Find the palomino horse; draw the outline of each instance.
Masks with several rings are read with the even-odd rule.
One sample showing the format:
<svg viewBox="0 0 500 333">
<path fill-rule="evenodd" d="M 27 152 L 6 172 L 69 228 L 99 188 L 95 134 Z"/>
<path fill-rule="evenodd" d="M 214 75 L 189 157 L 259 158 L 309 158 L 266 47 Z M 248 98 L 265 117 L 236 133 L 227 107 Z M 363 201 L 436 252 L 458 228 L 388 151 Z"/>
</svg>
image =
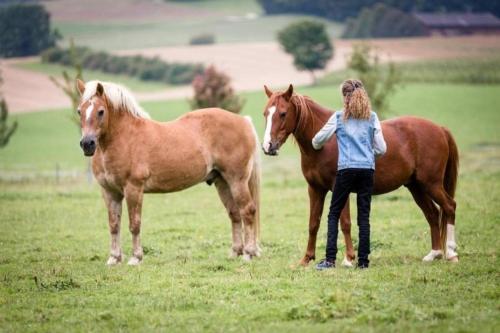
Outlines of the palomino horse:
<svg viewBox="0 0 500 333">
<path fill-rule="evenodd" d="M 429 261 L 445 256 L 451 261 L 458 261 L 454 232 L 456 202 L 454 200 L 458 168 L 458 152 L 454 139 L 448 130 L 429 121 L 414 117 L 400 117 L 382 122 L 383 133 L 387 144 L 387 153 L 376 161 L 374 185 L 374 194 L 384 194 L 395 190 L 403 185 L 408 188 L 417 204 L 423 212 L 430 226 L 431 233 L 432 251 L 422 260 Z M 333 188 L 337 169 L 338 150 L 336 139 L 332 139 L 319 152 L 313 149 L 311 140 L 331 116 L 332 112 L 320 106 L 309 98 L 294 93 L 292 84 L 286 92 L 272 92 L 265 85 L 265 91 L 269 99 L 264 112 L 266 124 L 263 146 L 264 152 L 269 155 L 275 155 L 291 133 L 300 147 L 302 172 L 307 182 L 310 201 L 309 237 L 306 253 L 300 263 L 306 265 L 315 258 L 316 239 L 326 194 Z M 340 217 L 346 245 L 346 256 L 342 264 L 350 267 L 355 256 L 350 232 L 351 226 L 349 210 L 349 200 Z"/>
<path fill-rule="evenodd" d="M 111 83 L 92 81 L 85 83 L 78 79 L 77 87 L 82 97 L 78 110 L 81 120 L 82 138 L 80 144 L 86 156 L 92 156 L 92 171 L 101 186 L 103 195 L 108 211 L 111 246 L 110 256 L 107 262 L 110 266 L 123 260 L 119 241 L 122 200 L 126 200 L 129 216 L 129 229 L 132 235 L 133 254 L 128 263 L 132 265 L 139 264 L 144 256 L 140 241 L 141 212 L 143 193 L 159 193 L 179 191 L 201 182 L 214 183 L 232 222 L 232 256 L 244 255 L 246 260 L 259 255 L 258 239 L 259 227 L 260 164 L 257 134 L 250 120 L 223 110 L 214 108 L 190 112 L 174 121 L 163 123 L 150 120 L 148 114 L 142 110 L 128 90 L 121 86 Z M 242 240 L 242 223 L 244 236 Z"/>
</svg>

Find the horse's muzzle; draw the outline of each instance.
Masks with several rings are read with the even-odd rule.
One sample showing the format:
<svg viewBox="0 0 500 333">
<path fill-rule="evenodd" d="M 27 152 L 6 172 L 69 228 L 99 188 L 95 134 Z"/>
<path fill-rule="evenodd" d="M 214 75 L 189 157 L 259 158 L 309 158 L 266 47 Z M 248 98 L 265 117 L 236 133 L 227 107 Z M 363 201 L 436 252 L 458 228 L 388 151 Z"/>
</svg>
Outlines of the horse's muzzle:
<svg viewBox="0 0 500 333">
<path fill-rule="evenodd" d="M 95 152 L 96 148 L 96 138 L 92 136 L 84 136 L 80 142 L 80 147 L 81 147 L 83 151 L 85 156 L 93 156 Z"/>
<path fill-rule="evenodd" d="M 279 142 L 270 142 L 269 145 L 268 150 L 264 149 L 264 153 L 267 155 L 274 156 L 278 155 L 280 146 Z"/>
</svg>

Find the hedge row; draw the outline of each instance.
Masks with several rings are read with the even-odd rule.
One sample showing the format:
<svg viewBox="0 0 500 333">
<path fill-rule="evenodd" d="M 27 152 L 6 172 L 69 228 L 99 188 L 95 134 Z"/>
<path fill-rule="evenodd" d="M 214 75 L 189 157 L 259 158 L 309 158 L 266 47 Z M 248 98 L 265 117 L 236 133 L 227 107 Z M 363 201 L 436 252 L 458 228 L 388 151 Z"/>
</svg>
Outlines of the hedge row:
<svg viewBox="0 0 500 333">
<path fill-rule="evenodd" d="M 95 52 L 88 48 L 84 47 L 75 47 L 74 53 L 84 69 L 97 70 L 108 73 L 129 75 L 145 81 L 159 81 L 171 84 L 185 84 L 190 83 L 196 75 L 202 73 L 204 69 L 202 65 L 196 64 L 167 63 L 157 58 L 149 58 L 141 56 L 118 56 L 103 52 Z M 47 50 L 42 53 L 42 61 L 46 63 L 55 63 L 68 66 L 74 65 L 74 58 L 70 50 L 54 47 Z"/>
</svg>

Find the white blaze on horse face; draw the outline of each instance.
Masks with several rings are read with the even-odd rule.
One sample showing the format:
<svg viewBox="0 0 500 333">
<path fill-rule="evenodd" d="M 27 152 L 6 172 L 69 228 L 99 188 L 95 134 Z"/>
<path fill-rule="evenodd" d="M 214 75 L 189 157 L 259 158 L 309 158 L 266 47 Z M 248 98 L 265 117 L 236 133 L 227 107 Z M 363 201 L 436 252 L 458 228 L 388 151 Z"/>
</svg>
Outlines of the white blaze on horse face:
<svg viewBox="0 0 500 333">
<path fill-rule="evenodd" d="M 263 148 L 266 153 L 269 152 L 269 148 L 271 140 L 271 139 L 272 117 L 276 111 L 276 106 L 273 106 L 268 109 L 268 114 L 266 120 L 266 127 L 263 142 Z"/>
<path fill-rule="evenodd" d="M 86 121 L 88 122 L 91 116 L 93 109 L 94 111 L 94 106 L 93 101 L 90 101 L 90 105 L 88 107 L 86 111 Z"/>
</svg>

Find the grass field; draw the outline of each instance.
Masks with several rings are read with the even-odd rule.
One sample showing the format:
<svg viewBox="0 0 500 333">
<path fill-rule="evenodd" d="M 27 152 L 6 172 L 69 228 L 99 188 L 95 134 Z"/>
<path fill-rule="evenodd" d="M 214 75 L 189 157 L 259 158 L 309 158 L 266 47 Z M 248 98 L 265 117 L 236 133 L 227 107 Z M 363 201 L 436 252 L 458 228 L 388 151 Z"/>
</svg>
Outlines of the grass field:
<svg viewBox="0 0 500 333">
<path fill-rule="evenodd" d="M 392 332 L 495 332 L 500 324 L 498 239 L 500 218 L 500 116 L 496 106 L 500 104 L 499 86 L 408 84 L 395 95 L 392 104 L 395 114 L 413 114 L 426 117 L 449 127 L 456 138 L 461 154 L 461 170 L 457 194 L 457 222 L 460 263 L 456 265 L 440 262 L 425 265 L 419 260 L 429 251 L 430 235 L 423 216 L 404 189 L 374 199 L 372 214 L 372 267 L 366 271 L 339 269 L 325 273 L 293 267 L 304 253 L 307 237 L 308 204 L 306 186 L 300 172 L 297 147 L 289 141 L 278 158 L 263 157 L 262 232 L 263 256 L 249 264 L 227 258 L 230 245 L 230 225 L 214 189 L 203 184 L 175 195 L 146 195 L 143 212 L 143 243 L 146 255 L 140 267 L 119 266 L 110 268 L 104 265 L 108 252 L 108 237 L 106 213 L 96 185 L 87 185 L 79 178 L 64 178 L 58 183 L 49 176 L 35 180 L 9 180 L 10 173 L 51 171 L 57 163 L 62 170 L 83 170 L 86 164 L 78 146 L 79 132 L 67 118 L 67 110 L 15 116 L 21 124 L 10 145 L 0 152 L 0 224 L 5 231 L 0 234 L 0 331 L 7 331 L 185 331 Z M 155 119 L 173 119 L 188 109 L 185 101 L 143 104 Z M 325 104 L 336 108 L 340 106 L 337 86 L 298 89 Z M 248 94 L 244 113 L 252 115 L 261 134 L 263 126 L 264 93 Z M 122 239 L 125 254 L 130 254 L 131 246 L 124 212 Z M 318 256 L 323 255 L 326 227 L 320 230 Z"/>
<path fill-rule="evenodd" d="M 94 21 L 83 18 L 71 20 L 55 20 L 54 25 L 64 36 L 64 43 L 69 43 L 69 39 L 73 37 L 78 45 L 110 51 L 117 50 L 178 45 L 187 45 L 193 36 L 209 33 L 214 35 L 217 43 L 226 43 L 275 40 L 277 31 L 296 20 L 311 18 L 303 15 L 280 15 L 266 16 L 255 0 L 217 0 L 213 1 L 167 1 L 175 4 L 178 8 L 183 9 L 183 15 L 177 15 L 171 13 L 161 19 L 137 15 L 133 20 L 116 18 L 112 15 L 106 20 Z M 339 37 L 343 28 L 343 24 L 319 19 L 326 24 L 328 33 L 333 37 Z M 150 0 L 138 0 L 146 3 Z"/>
<path fill-rule="evenodd" d="M 401 82 L 408 83 L 438 83 L 473 84 L 500 84 L 500 57 L 485 54 L 483 57 L 462 58 L 454 59 L 418 61 L 407 63 L 397 63 L 396 68 L 401 72 Z M 320 84 L 329 86 L 333 84 L 338 85 L 347 77 L 355 77 L 356 73 L 349 69 L 345 69 L 328 73 L 320 79 Z M 387 72 L 388 66 L 382 65 L 382 70 Z"/>
</svg>

